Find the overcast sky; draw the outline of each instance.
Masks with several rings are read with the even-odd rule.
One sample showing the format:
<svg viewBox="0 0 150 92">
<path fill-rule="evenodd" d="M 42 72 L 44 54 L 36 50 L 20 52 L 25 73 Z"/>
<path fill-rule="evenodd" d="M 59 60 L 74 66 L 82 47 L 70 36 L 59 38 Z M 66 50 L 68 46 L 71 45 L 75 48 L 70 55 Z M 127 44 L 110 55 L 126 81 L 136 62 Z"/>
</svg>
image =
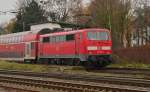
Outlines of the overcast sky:
<svg viewBox="0 0 150 92">
<path fill-rule="evenodd" d="M 0 0 L 0 11 L 7 11 L 14 10 L 16 6 L 16 1 L 18 0 Z M 0 23 L 7 21 L 14 17 L 14 14 L 5 14 L 7 15 L 3 14 L 0 13 Z"/>
<path fill-rule="evenodd" d="M 0 11 L 6 11 L 15 10 L 17 0 L 0 0 Z M 10 19 L 15 17 L 15 15 L 13 14 L 7 13 L 9 14 L 1 14 L 0 12 L 0 23 L 3 23 L 9 21 Z M 89 0 L 83 0 L 87 3 Z"/>
</svg>

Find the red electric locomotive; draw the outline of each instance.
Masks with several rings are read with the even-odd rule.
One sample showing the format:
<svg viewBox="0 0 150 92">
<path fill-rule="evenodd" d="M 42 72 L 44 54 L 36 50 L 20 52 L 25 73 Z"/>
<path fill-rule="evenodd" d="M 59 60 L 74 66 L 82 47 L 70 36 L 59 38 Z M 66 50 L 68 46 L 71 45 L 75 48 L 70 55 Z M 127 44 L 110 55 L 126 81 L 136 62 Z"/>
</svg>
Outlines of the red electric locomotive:
<svg viewBox="0 0 150 92">
<path fill-rule="evenodd" d="M 112 50 L 111 48 L 112 44 L 111 38 L 110 31 L 106 29 L 81 29 L 83 30 L 79 30 L 64 32 L 60 32 L 48 34 L 40 35 L 40 41 L 38 47 L 38 57 L 42 58 L 40 59 L 44 59 L 46 60 L 44 61 L 49 61 L 50 63 L 65 64 L 77 65 L 81 63 L 99 65 L 105 65 L 111 62 L 111 58 Z"/>
<path fill-rule="evenodd" d="M 30 31 L 17 33 L 5 35 L 0 36 L 0 59 L 3 60 L 10 60 L 19 61 L 39 63 L 46 63 L 63 64 L 78 65 L 82 63 L 83 64 L 101 65 L 105 65 L 111 62 L 111 58 L 112 50 L 111 48 L 112 44 L 110 31 L 106 29 L 94 29 L 90 28 L 92 29 L 84 29 L 71 31 L 67 31 L 50 33 L 51 30 Z"/>
</svg>

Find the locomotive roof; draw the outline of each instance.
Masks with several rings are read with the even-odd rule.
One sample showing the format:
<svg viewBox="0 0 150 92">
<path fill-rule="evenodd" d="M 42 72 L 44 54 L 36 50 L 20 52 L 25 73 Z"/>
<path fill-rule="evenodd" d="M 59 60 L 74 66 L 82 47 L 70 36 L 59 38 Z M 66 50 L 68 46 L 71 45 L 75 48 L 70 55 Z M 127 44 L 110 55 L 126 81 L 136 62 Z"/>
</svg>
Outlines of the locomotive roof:
<svg viewBox="0 0 150 92">
<path fill-rule="evenodd" d="M 86 29 L 74 30 L 68 31 L 70 30 L 66 31 L 62 31 L 53 33 L 44 34 L 40 36 L 46 37 L 45 36 L 58 35 L 71 34 L 79 33 L 88 31 L 93 30 L 105 31 L 103 30 L 108 31 L 110 31 L 108 29 L 104 29 L 96 28 L 90 28 Z"/>
<path fill-rule="evenodd" d="M 63 31 L 63 30 L 58 32 L 56 31 L 55 33 L 55 30 L 52 34 L 51 32 L 54 30 L 50 29 L 36 30 L 27 31 L 23 32 L 14 33 L 2 35 L 0 35 L 0 39 L 2 37 L 7 37 L 20 36 L 31 34 L 39 34 L 43 36 L 56 35 L 70 34 L 73 34 L 87 31 L 92 30 L 104 30 L 109 31 L 106 29 L 93 28 L 89 28 L 87 29 L 74 30 L 68 31 Z"/>
</svg>

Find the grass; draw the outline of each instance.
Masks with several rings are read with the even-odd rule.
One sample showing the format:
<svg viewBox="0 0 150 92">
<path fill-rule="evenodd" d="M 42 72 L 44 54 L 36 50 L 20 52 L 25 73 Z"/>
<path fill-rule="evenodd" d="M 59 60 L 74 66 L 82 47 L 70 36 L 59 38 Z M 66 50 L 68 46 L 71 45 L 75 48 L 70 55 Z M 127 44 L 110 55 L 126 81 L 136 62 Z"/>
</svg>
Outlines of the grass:
<svg viewBox="0 0 150 92">
<path fill-rule="evenodd" d="M 150 63 L 148 64 L 146 64 L 141 61 L 135 61 L 121 58 L 119 56 L 115 55 L 113 55 L 114 60 L 115 62 L 107 67 L 113 67 L 126 68 L 133 68 L 146 69 L 150 69 Z"/>
<path fill-rule="evenodd" d="M 0 69 L 15 70 L 25 71 L 40 72 L 61 72 L 70 71 L 74 70 L 72 71 L 84 70 L 84 68 L 79 66 L 80 67 L 65 66 L 61 66 L 49 65 L 45 65 L 31 64 L 21 64 L 23 63 L 19 64 L 21 63 L 10 62 L 4 61 L 0 61 Z"/>
<path fill-rule="evenodd" d="M 48 70 L 48 67 L 44 65 L 36 65 L 22 64 L 12 62 L 0 61 L 0 69 L 14 70 L 20 70 L 27 71 L 40 72 L 44 72 Z"/>
<path fill-rule="evenodd" d="M 29 64 L 23 64 L 12 62 L 0 61 L 0 69 L 15 70 L 25 71 L 40 72 L 67 72 L 71 73 L 75 72 L 79 72 L 83 73 L 81 72 L 87 73 L 86 69 L 84 67 L 80 66 L 63 66 L 49 65 L 45 65 Z M 115 62 L 107 67 L 112 67 L 127 68 L 139 68 L 143 69 L 143 68 L 145 69 L 146 68 L 150 69 L 150 64 L 146 64 L 139 62 L 132 61 L 130 60 L 126 60 L 121 58 L 116 55 L 113 55 L 114 59 Z"/>
<path fill-rule="evenodd" d="M 90 71 L 87 71 L 84 67 L 78 66 L 63 66 L 49 65 L 45 65 L 29 64 L 23 64 L 12 62 L 0 61 L 0 69 L 13 70 L 25 71 L 38 72 L 59 72 L 57 73 L 62 72 L 71 74 L 84 75 L 100 76 L 123 76 L 125 75 L 116 74 L 102 73 L 98 73 Z M 140 64 L 138 64 L 134 63 L 136 64 L 130 63 L 132 64 L 122 61 L 121 62 L 117 61 L 116 63 L 109 66 L 107 67 L 121 67 L 119 68 L 123 67 L 121 68 L 125 67 L 130 68 L 128 67 L 133 68 L 150 68 L 150 65 Z M 139 77 L 140 76 L 133 76 L 135 77 Z M 142 76 L 140 75 L 141 78 Z M 126 76 L 128 76 L 127 74 Z M 117 63 L 118 62 L 120 63 Z"/>
</svg>

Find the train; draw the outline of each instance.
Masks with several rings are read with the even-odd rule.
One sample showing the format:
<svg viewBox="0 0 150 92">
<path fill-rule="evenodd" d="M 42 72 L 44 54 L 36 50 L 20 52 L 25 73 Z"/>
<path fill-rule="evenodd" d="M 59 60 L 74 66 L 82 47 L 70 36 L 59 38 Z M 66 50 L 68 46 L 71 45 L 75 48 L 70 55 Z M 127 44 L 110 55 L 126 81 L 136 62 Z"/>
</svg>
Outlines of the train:
<svg viewBox="0 0 150 92">
<path fill-rule="evenodd" d="M 71 30 L 65 30 L 61 28 L 55 28 L 51 29 L 45 28 L 44 29 L 40 29 L 40 30 L 36 29 L 29 31 L 14 33 L 3 35 L 0 36 L 0 60 L 10 61 L 14 61 L 22 63 L 37 63 L 48 64 L 69 65 L 75 65 L 73 66 L 80 65 L 84 65 L 101 66 L 105 66 L 111 63 L 112 61 L 111 54 L 112 56 L 112 48 L 111 31 L 107 29 L 94 28 L 90 28 Z"/>
</svg>

